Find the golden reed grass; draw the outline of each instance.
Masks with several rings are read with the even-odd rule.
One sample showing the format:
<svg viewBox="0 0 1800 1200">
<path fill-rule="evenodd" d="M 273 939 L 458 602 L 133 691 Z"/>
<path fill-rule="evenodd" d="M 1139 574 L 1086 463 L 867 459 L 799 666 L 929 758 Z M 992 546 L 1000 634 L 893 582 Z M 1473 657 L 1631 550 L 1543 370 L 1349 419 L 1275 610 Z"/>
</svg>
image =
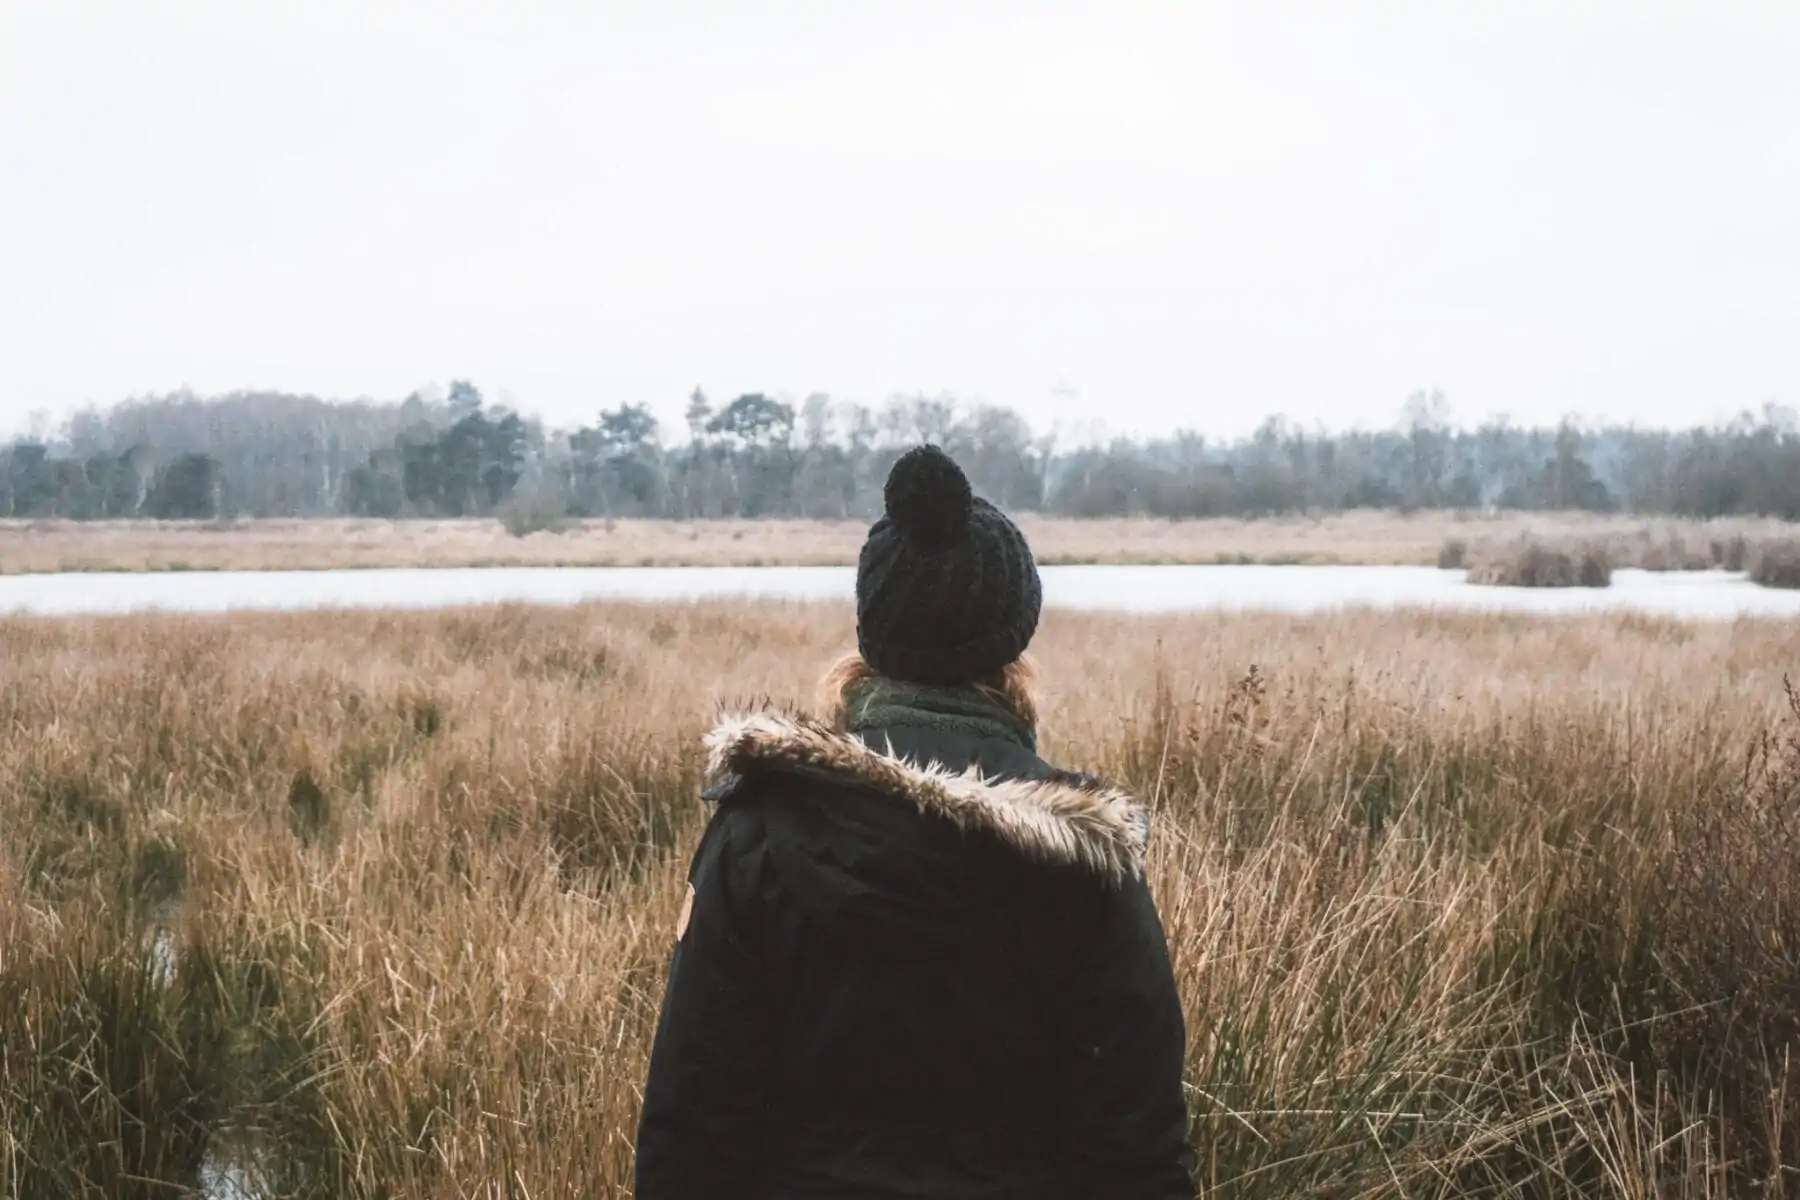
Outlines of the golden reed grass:
<svg viewBox="0 0 1800 1200">
<path fill-rule="evenodd" d="M 697 739 L 718 709 L 761 696 L 801 703 L 851 638 L 848 608 L 711 603 L 674 606 L 0 622 L 0 1194 L 166 1197 L 233 1163 L 270 1196 L 627 1197 L 638 1096 L 687 861 L 702 821 Z M 1153 874 L 1191 1027 L 1187 1080 L 1209 1196 L 1791 1196 L 1800 1186 L 1800 841 L 1800 740 L 1781 672 L 1800 659 L 1800 628 L 1788 623 L 1679 624 L 1626 616 L 1564 620 L 1438 615 L 1104 617 L 1053 614 L 1037 644 L 1048 754 L 1131 785 L 1155 807 Z"/>
<path fill-rule="evenodd" d="M 0 572 L 345 569 L 384 567 L 853 565 L 868 525 L 866 521 L 741 520 L 683 522 L 643 520 L 569 522 L 563 530 L 512 537 L 498 520 L 403 521 L 282 519 L 207 523 L 0 521 Z M 1507 543 L 1521 536 L 1603 538 L 1613 545 L 1619 566 L 1668 561 L 1670 547 L 1706 549 L 1726 528 L 1760 537 L 1786 527 L 1774 522 L 1697 523 L 1572 514 L 1503 514 L 1495 516 L 1361 511 L 1316 517 L 1192 520 L 1018 518 L 1043 563 L 1112 563 L 1433 564 L 1447 543 Z"/>
</svg>

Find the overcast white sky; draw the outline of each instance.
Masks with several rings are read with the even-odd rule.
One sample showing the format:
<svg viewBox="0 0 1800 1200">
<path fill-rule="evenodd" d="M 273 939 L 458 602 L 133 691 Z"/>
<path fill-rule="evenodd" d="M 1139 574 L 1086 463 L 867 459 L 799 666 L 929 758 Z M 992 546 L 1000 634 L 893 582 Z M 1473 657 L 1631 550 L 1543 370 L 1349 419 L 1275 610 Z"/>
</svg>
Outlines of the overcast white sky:
<svg viewBox="0 0 1800 1200">
<path fill-rule="evenodd" d="M 1547 422 L 1569 413 L 1669 424 L 1800 397 L 1800 3 L 1601 0 L 1487 3 L 1070 2 L 738 3 L 509 0 L 0 0 L 0 423 L 182 385 L 391 397 L 460 375 L 558 423 L 622 402 L 648 402 L 672 420 L 696 383 L 718 398 L 749 390 L 879 400 L 896 391 L 947 391 L 1048 416 L 1060 385 L 1067 414 L 1101 415 L 1117 431 L 1189 426 L 1238 433 L 1272 411 L 1333 426 L 1391 423 L 1410 390 L 1440 386 L 1464 420 L 1496 412 Z"/>
</svg>

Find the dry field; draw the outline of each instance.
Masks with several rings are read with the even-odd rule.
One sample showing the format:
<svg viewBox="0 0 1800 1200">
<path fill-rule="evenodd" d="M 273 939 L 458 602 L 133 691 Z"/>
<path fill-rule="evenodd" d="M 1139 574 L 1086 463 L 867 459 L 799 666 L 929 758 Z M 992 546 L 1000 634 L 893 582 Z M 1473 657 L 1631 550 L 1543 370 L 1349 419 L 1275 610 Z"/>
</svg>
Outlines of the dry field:
<svg viewBox="0 0 1800 1200">
<path fill-rule="evenodd" d="M 701 826 L 698 737 L 719 707 L 759 693 L 797 701 L 851 633 L 847 608 L 716 605 L 0 622 L 0 1195 L 155 1198 L 188 1194 L 205 1164 L 255 1165 L 261 1196 L 394 1198 L 628 1197 L 638 1094 L 689 849 Z M 1153 873 L 1189 1017 L 1193 1131 L 1213 1197 L 1657 1197 L 1800 1196 L 1800 728 L 1783 689 L 1783 669 L 1800 663 L 1800 629 L 1791 624 L 1356 615 L 1327 618 L 1053 616 L 1041 638 L 1050 756 L 1127 782 L 1156 807 Z"/>
<path fill-rule="evenodd" d="M 561 531 L 514 537 L 496 520 L 439 521 L 269 520 L 209 523 L 107 522 L 0 522 L 0 572 L 238 570 L 484 566 L 852 565 L 867 529 L 866 522 L 788 521 L 596 521 L 571 523 Z M 1487 517 L 1442 513 L 1402 514 L 1364 511 L 1315 518 L 1225 519 L 1186 521 L 1019 518 L 1042 562 L 1049 563 L 1303 563 L 1432 564 L 1451 541 L 1472 545 L 1506 542 L 1527 533 L 1552 538 L 1607 538 L 1634 562 L 1654 546 L 1691 545 L 1703 551 L 1720 533 L 1717 525 L 1569 514 L 1509 514 Z M 1776 523 L 1737 522 L 1731 530 L 1773 531 Z"/>
</svg>

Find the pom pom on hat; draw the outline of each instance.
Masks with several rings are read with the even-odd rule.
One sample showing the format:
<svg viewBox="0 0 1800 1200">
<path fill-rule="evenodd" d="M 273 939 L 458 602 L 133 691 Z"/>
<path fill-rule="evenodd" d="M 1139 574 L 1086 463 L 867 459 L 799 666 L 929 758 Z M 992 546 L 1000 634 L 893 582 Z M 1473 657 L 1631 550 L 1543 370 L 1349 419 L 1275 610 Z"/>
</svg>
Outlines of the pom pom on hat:
<svg viewBox="0 0 1800 1200">
<path fill-rule="evenodd" d="M 971 486 L 962 469 L 938 447 L 926 444 L 908 451 L 895 463 L 883 488 L 887 515 L 895 528 L 908 543 L 926 552 L 937 552 L 950 546 L 966 535 L 973 511 L 974 498 Z"/>
</svg>

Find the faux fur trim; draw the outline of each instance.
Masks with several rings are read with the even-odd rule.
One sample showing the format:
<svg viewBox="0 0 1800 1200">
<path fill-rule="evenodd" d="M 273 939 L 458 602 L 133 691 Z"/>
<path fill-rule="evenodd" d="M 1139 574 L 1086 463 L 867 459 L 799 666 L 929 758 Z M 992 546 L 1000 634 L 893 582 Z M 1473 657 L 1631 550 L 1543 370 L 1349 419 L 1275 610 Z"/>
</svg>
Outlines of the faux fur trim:
<svg viewBox="0 0 1800 1200">
<path fill-rule="evenodd" d="M 1148 830 L 1147 815 L 1127 793 L 1067 776 L 1037 780 L 986 779 L 973 767 L 959 773 L 933 764 L 919 764 L 878 752 L 863 741 L 812 720 L 770 712 L 728 716 L 705 738 L 709 772 L 716 777 L 743 777 L 759 770 L 789 768 L 826 774 L 910 801 L 921 811 L 947 818 L 960 828 L 988 830 L 1024 855 L 1045 861 L 1075 865 L 1115 882 L 1143 873 Z"/>
</svg>

